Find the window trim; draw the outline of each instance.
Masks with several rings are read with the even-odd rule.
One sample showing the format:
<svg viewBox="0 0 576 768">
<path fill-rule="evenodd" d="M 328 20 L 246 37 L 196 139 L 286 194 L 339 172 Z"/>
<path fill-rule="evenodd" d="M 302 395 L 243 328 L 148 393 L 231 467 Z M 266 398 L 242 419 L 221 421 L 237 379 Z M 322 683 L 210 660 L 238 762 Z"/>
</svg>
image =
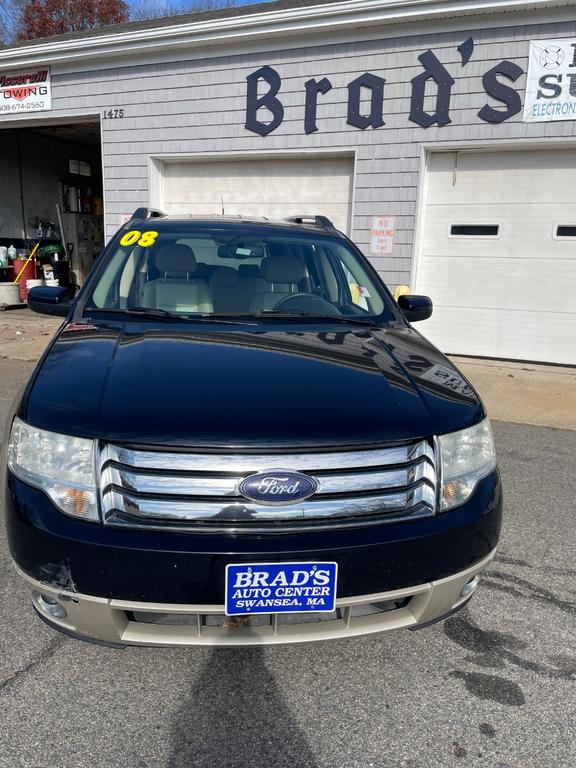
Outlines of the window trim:
<svg viewBox="0 0 576 768">
<path fill-rule="evenodd" d="M 562 242 L 567 241 L 571 241 L 576 240 L 576 223 L 572 224 L 563 224 L 557 223 L 553 225 L 552 234 L 552 239 Z M 575 230 L 575 235 L 559 235 L 557 230 L 561 227 L 569 227 Z"/>
<path fill-rule="evenodd" d="M 447 235 L 449 239 L 464 240 L 495 240 L 501 238 L 502 226 L 500 223 L 495 224 L 495 223 L 478 222 L 472 223 L 456 223 L 452 222 L 448 227 Z M 497 233 L 484 235 L 476 234 L 472 235 L 460 234 L 454 234 L 452 231 L 453 227 L 497 227 Z"/>
<path fill-rule="evenodd" d="M 85 178 L 92 178 L 92 168 L 91 164 L 86 161 L 73 158 L 69 158 L 68 163 L 68 169 L 69 175 L 79 176 Z M 77 170 L 72 169 L 75 163 Z"/>
</svg>

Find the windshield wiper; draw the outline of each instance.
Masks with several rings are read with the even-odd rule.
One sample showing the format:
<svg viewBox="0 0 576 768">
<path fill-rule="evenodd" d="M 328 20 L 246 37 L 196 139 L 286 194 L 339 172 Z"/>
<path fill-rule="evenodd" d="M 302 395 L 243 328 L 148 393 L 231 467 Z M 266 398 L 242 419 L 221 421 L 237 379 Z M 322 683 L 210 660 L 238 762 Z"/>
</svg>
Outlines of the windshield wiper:
<svg viewBox="0 0 576 768">
<path fill-rule="evenodd" d="M 86 307 L 84 311 L 88 313 L 92 312 L 136 315 L 144 318 L 147 317 L 160 318 L 172 320 L 198 322 L 209 322 L 229 324 L 237 324 L 243 322 L 241 318 L 233 319 L 235 315 L 221 315 L 206 313 L 187 313 L 173 312 L 158 308 L 133 307 L 121 308 L 91 307 Z"/>
<path fill-rule="evenodd" d="M 354 316 L 352 317 L 341 315 L 322 315 L 310 312 L 302 311 L 297 311 L 285 312 L 281 310 L 264 310 L 255 314 L 255 317 L 261 318 L 269 316 L 279 318 L 306 318 L 325 321 L 335 321 L 341 323 L 354 324 L 372 327 L 381 327 L 381 324 L 375 321 Z"/>
<path fill-rule="evenodd" d="M 229 314 L 194 313 L 179 313 L 157 308 L 134 307 L 124 308 L 85 307 L 84 313 L 108 313 L 134 315 L 142 317 L 149 317 L 190 322 L 228 324 L 254 324 L 257 320 L 269 317 L 280 319 L 307 319 L 319 321 L 333 321 L 346 324 L 353 324 L 371 327 L 381 327 L 381 324 L 373 320 L 357 317 L 351 317 L 340 315 L 324 315 L 303 311 L 297 311 L 285 312 L 281 310 L 265 310 L 252 314 L 245 313 Z"/>
<path fill-rule="evenodd" d="M 123 314 L 144 316 L 170 318 L 171 319 L 180 319 L 187 316 L 177 313 L 173 313 L 166 310 L 151 308 L 136 307 L 126 308 L 96 307 L 85 307 L 84 311 L 87 313 L 91 313 L 95 312 L 100 313 L 106 313 Z"/>
</svg>

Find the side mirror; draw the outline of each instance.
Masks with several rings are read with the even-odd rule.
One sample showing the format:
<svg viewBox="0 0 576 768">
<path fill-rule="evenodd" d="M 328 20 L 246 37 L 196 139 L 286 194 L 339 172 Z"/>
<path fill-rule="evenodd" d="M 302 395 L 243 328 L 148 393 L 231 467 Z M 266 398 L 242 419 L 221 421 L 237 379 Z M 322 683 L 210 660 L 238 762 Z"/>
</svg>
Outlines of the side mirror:
<svg viewBox="0 0 576 768">
<path fill-rule="evenodd" d="M 53 287 L 40 286 L 32 288 L 29 292 L 27 299 L 29 308 L 36 313 L 48 315 L 66 317 L 70 311 L 73 301 L 71 289 L 63 286 Z"/>
<path fill-rule="evenodd" d="M 432 315 L 433 307 L 431 299 L 427 296 L 411 295 L 401 295 L 398 299 L 398 305 L 402 311 L 406 319 L 411 323 L 427 319 Z"/>
</svg>

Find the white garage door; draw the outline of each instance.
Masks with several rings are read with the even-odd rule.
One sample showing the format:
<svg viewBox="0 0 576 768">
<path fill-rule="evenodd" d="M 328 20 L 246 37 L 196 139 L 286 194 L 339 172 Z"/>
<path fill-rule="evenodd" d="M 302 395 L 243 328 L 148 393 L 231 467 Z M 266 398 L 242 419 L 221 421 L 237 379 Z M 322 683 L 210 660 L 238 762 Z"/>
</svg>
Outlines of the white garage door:
<svg viewBox="0 0 576 768">
<path fill-rule="evenodd" d="M 416 291 L 432 296 L 435 307 L 433 317 L 420 326 L 423 333 L 445 352 L 481 356 L 571 364 L 576 364 L 576 149 L 536 151 L 436 153 L 430 158 L 421 254 L 417 268 Z"/>
<path fill-rule="evenodd" d="M 164 210 L 170 213 L 219 214 L 223 211 L 227 214 L 280 219 L 291 215 L 306 214 L 324 215 L 331 219 L 339 230 L 350 232 L 353 173 L 353 158 L 315 157 L 287 159 L 276 159 L 255 156 L 246 160 L 206 162 L 172 162 L 163 164 L 161 197 Z"/>
</svg>

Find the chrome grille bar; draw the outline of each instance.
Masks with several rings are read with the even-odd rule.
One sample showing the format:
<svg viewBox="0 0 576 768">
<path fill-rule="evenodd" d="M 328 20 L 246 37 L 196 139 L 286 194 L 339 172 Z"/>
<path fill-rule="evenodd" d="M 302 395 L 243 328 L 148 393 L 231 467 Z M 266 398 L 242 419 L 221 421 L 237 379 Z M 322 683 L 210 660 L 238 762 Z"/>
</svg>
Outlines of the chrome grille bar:
<svg viewBox="0 0 576 768">
<path fill-rule="evenodd" d="M 429 443 L 425 441 L 407 446 L 399 446 L 377 450 L 322 453 L 270 454 L 206 454 L 158 452 L 133 450 L 113 445 L 106 445 L 102 452 L 102 462 L 111 461 L 134 468 L 188 472 L 226 472 L 240 474 L 269 470 L 296 468 L 303 472 L 317 470 L 345 470 L 351 468 L 363 468 L 402 464 L 412 461 L 422 456 L 428 456 L 432 462 L 434 458 L 433 450 Z"/>
<path fill-rule="evenodd" d="M 131 515 L 148 518 L 175 520 L 212 520 L 248 522 L 252 521 L 297 520 L 376 514 L 382 511 L 400 511 L 408 507 L 424 502 L 430 505 L 434 500 L 434 492 L 429 486 L 421 485 L 412 491 L 354 498 L 350 497 L 318 501 L 306 501 L 287 506 L 268 506 L 249 502 L 243 503 L 199 502 L 175 500 L 142 499 L 132 496 L 126 492 L 120 493 L 113 491 L 112 498 L 114 508 Z"/>
<path fill-rule="evenodd" d="M 143 494 L 164 493 L 168 494 L 207 497 L 221 497 L 238 496 L 237 487 L 240 478 L 236 476 L 204 476 L 149 474 L 112 466 L 103 469 L 103 475 L 106 485 L 112 485 Z M 408 486 L 426 478 L 434 484 L 434 468 L 427 460 L 420 460 L 418 464 L 400 468 L 379 471 L 318 475 L 310 474 L 318 480 L 320 486 L 317 495 L 371 491 Z"/>
</svg>

